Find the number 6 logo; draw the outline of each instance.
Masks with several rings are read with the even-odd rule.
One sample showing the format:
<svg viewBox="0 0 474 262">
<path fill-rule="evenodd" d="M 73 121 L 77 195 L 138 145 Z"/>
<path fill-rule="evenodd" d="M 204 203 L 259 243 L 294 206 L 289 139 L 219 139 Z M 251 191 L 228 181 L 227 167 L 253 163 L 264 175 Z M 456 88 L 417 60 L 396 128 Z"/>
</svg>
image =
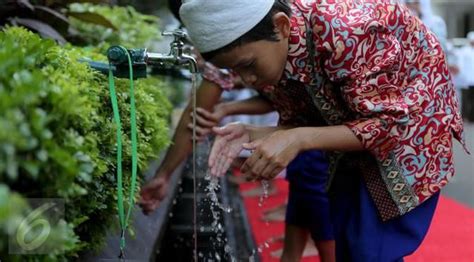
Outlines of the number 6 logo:
<svg viewBox="0 0 474 262">
<path fill-rule="evenodd" d="M 51 227 L 49 221 L 41 216 L 41 215 L 56 205 L 53 203 L 47 203 L 42 205 L 29 214 L 26 218 L 22 221 L 17 230 L 16 239 L 19 246 L 23 249 L 27 251 L 31 251 L 36 249 L 42 245 L 47 239 L 51 230 Z M 36 227 L 41 227 L 41 230 L 37 236 L 29 241 L 27 244 L 26 238 L 27 234 Z"/>
</svg>

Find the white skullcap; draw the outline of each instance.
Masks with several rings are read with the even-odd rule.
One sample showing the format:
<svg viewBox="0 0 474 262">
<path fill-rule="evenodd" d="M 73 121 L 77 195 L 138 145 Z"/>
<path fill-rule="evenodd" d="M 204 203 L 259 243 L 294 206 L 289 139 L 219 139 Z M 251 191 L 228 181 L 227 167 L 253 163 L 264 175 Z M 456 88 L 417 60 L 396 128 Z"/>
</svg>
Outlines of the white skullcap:
<svg viewBox="0 0 474 262">
<path fill-rule="evenodd" d="M 474 31 L 472 31 L 467 34 L 467 39 L 471 41 L 474 41 Z"/>
<path fill-rule="evenodd" d="M 180 17 L 187 29 L 189 35 L 196 48 L 202 53 L 213 51 L 223 47 L 229 44 L 251 30 L 255 26 L 264 18 L 271 9 L 276 0 L 184 0 L 180 10 Z"/>
</svg>

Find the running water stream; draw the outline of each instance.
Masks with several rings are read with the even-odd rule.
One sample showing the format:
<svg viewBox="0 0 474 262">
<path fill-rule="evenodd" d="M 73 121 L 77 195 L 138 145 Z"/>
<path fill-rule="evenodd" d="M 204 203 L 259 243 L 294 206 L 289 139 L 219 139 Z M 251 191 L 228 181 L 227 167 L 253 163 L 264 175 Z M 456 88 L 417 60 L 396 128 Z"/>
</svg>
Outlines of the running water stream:
<svg viewBox="0 0 474 262">
<path fill-rule="evenodd" d="M 193 124 L 192 139 L 192 165 L 193 187 L 193 226 L 194 234 L 193 232 L 194 242 L 194 261 L 197 262 L 198 260 L 198 246 L 197 223 L 197 190 L 196 167 L 197 154 L 196 125 L 196 117 L 193 117 L 192 120 Z M 197 105 L 196 103 L 197 81 L 197 73 L 192 73 L 192 101 L 193 115 L 196 116 L 196 109 Z"/>
<path fill-rule="evenodd" d="M 201 145 L 206 148 L 207 154 L 203 155 L 198 153 L 198 146 L 196 138 L 196 117 L 192 117 L 193 131 L 193 135 L 192 146 L 193 150 L 192 157 L 193 196 L 193 215 L 194 261 L 196 262 L 200 259 L 205 259 L 211 261 L 215 260 L 220 261 L 223 259 L 219 253 L 209 254 L 205 257 L 203 253 L 198 251 L 198 227 L 200 232 L 204 232 L 206 230 L 203 226 L 199 227 L 198 224 L 198 217 L 203 217 L 203 213 L 198 216 L 198 187 L 203 186 L 198 183 L 198 172 L 200 177 L 204 176 L 204 180 L 200 181 L 207 183 L 204 190 L 207 197 L 204 201 L 210 201 L 210 210 L 201 210 L 200 212 L 210 211 L 212 215 L 212 219 L 211 230 L 215 233 L 216 237 L 212 240 L 217 241 L 216 246 L 223 246 L 227 256 L 233 261 L 231 248 L 227 244 L 227 239 L 223 237 L 225 232 L 222 222 L 221 213 L 224 212 L 228 213 L 233 212 L 231 208 L 220 203 L 218 195 L 219 187 L 219 178 L 211 176 L 207 164 L 207 157 L 209 154 L 211 148 L 211 144 L 209 140 L 207 140 Z M 193 115 L 196 115 L 196 106 L 197 74 L 192 74 L 192 99 Z"/>
<path fill-rule="evenodd" d="M 212 142 L 208 139 L 198 145 L 196 138 L 196 117 L 192 118 L 193 129 L 192 150 L 193 148 L 192 159 L 193 207 L 193 257 L 195 262 L 200 261 L 236 261 L 234 251 L 229 245 L 226 237 L 225 226 L 223 226 L 223 214 L 228 214 L 233 211 L 231 207 L 223 204 L 220 199 L 220 178 L 211 176 L 209 170 L 207 163 L 207 158 L 211 149 Z M 205 234 L 209 231 L 213 232 L 212 240 L 215 244 L 216 250 L 213 252 L 200 252 L 198 242 L 198 233 Z M 196 106 L 197 74 L 192 74 L 192 99 L 193 115 L 196 115 Z M 268 198 L 269 182 L 264 180 L 262 182 L 263 194 L 260 196 L 258 206 L 262 208 L 264 201 Z M 252 251 L 252 255 L 247 259 L 254 262 L 256 253 L 261 253 L 264 248 L 268 248 L 270 243 L 265 242 Z M 199 226 L 198 218 L 205 218 L 207 214 L 212 221 L 210 226 Z M 200 189 L 204 189 L 205 197 L 199 196 Z M 222 246 L 225 254 L 217 251 Z M 207 208 L 202 208 L 202 206 L 207 206 Z M 203 203 L 207 201 L 208 205 Z M 200 184 L 205 183 L 205 185 Z"/>
</svg>

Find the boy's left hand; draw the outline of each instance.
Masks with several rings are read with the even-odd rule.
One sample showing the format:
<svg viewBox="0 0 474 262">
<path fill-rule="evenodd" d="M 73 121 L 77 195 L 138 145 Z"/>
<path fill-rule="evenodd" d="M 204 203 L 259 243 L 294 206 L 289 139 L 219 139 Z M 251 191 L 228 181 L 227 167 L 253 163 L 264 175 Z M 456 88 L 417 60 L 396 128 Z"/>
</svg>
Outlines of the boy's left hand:
<svg viewBox="0 0 474 262">
<path fill-rule="evenodd" d="M 301 150 L 299 138 L 292 129 L 288 130 L 283 130 L 277 131 L 266 137 L 243 145 L 245 149 L 254 150 L 251 156 L 246 160 L 242 166 L 241 171 L 246 175 L 249 180 L 271 179 L 278 175 L 297 155 Z"/>
<path fill-rule="evenodd" d="M 212 147 L 211 151 L 209 155 L 209 161 L 208 163 L 210 170 L 211 175 L 216 176 L 221 176 L 225 174 L 230 166 L 232 162 L 239 154 L 243 148 L 243 144 L 250 142 L 250 134 L 245 125 L 235 122 L 220 128 L 214 127 L 212 131 L 216 134 L 216 138 Z"/>
</svg>

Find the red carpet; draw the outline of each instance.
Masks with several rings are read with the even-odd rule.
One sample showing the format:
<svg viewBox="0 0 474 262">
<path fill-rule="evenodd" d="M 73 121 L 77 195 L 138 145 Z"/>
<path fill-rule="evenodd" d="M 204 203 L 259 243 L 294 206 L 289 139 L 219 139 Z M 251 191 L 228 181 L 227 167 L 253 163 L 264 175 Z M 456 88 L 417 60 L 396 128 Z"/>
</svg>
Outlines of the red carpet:
<svg viewBox="0 0 474 262">
<path fill-rule="evenodd" d="M 427 261 L 434 262 L 474 262 L 474 209 L 465 206 L 454 200 L 447 197 L 441 196 L 438 205 L 431 227 L 424 242 L 418 250 L 411 256 L 406 259 L 407 262 L 423 262 Z"/>
<path fill-rule="evenodd" d="M 405 259 L 409 262 L 474 262 L 474 209 L 465 206 L 456 201 L 446 197 L 441 197 L 429 232 L 421 247 L 411 256 Z M 271 256 L 271 253 L 282 248 L 283 244 L 282 241 L 274 241 L 266 247 L 265 242 L 269 243 L 273 239 L 283 236 L 284 230 L 284 222 L 271 222 L 267 223 L 262 219 L 264 211 L 280 205 L 286 202 L 288 192 L 287 183 L 284 179 L 276 179 L 275 182 L 278 192 L 264 200 L 263 205 L 259 208 L 259 196 L 255 197 L 245 197 L 244 201 L 255 240 L 262 250 L 260 254 L 263 262 L 278 261 L 280 260 Z M 243 192 L 261 185 L 261 183 L 244 183 L 240 185 L 241 192 Z M 308 257 L 301 261 L 319 261 L 318 257 Z"/>
</svg>

